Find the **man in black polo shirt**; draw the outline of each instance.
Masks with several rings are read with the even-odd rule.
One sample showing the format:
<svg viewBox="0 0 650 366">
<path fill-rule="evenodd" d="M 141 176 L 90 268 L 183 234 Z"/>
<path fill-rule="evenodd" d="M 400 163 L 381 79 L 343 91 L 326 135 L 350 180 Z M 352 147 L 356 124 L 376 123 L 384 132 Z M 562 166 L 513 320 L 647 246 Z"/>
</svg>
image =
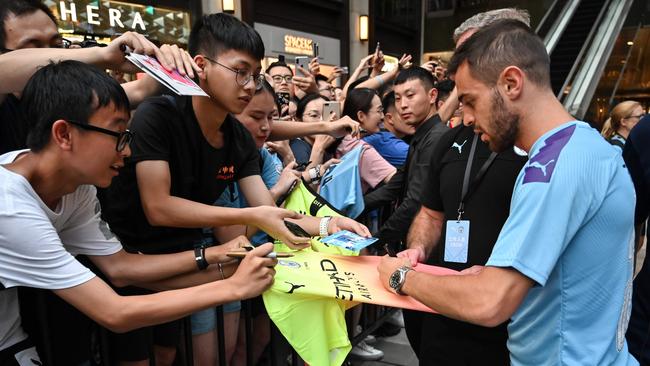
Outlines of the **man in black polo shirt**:
<svg viewBox="0 0 650 366">
<path fill-rule="evenodd" d="M 250 101 L 256 89 L 261 87 L 260 62 L 264 55 L 264 46 L 260 37 L 254 29 L 232 16 L 225 14 L 204 15 L 193 27 L 189 42 L 189 50 L 199 68 L 199 85 L 211 97 L 160 97 L 147 100 L 137 110 L 129 127 L 137 137 L 131 146 L 132 156 L 107 191 L 102 203 L 104 217 L 126 248 L 141 253 L 170 253 L 205 245 L 204 228 L 226 225 L 250 225 L 249 235 L 260 229 L 297 250 L 309 246 L 309 239 L 292 234 L 282 221 L 289 218 L 314 236 L 325 235 L 343 229 L 351 230 L 363 235 L 369 235 L 366 228 L 348 218 L 323 218 L 303 217 L 293 212 L 275 207 L 272 197 L 260 176 L 259 154 L 251 135 L 230 113 L 240 113 Z M 151 330 L 144 329 L 116 338 L 120 344 L 115 347 L 122 364 L 146 364 L 148 357 L 148 345 L 152 340 Z M 160 342 L 156 355 L 156 364 L 169 364 L 173 362 L 178 331 L 171 325 L 155 339 Z M 234 182 L 238 184 L 250 207 L 238 209 L 212 206 L 226 187 Z"/>
</svg>

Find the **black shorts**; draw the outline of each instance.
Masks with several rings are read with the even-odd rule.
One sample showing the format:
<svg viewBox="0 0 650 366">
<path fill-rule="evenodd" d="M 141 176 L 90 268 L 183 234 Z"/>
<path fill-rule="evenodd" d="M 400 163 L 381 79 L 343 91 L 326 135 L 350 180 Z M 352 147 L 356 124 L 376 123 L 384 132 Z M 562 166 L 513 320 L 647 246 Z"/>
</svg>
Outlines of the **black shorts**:
<svg viewBox="0 0 650 366">
<path fill-rule="evenodd" d="M 124 361 L 142 361 L 150 358 L 150 351 L 153 345 L 172 348 L 176 348 L 180 342 L 180 335 L 183 319 L 153 326 L 138 329 L 128 332 L 119 334 L 111 333 L 111 349 L 114 362 Z M 144 295 L 154 293 L 151 291 L 134 287 L 125 287 L 117 290 L 120 294 L 125 296 Z"/>
</svg>

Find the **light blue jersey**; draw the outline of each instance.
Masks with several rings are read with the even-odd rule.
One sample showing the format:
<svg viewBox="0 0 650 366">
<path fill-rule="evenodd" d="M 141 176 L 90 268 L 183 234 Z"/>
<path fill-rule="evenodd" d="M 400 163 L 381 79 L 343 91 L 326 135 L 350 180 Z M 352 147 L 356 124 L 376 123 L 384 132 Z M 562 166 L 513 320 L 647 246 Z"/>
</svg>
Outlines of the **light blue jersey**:
<svg viewBox="0 0 650 366">
<path fill-rule="evenodd" d="M 625 335 L 629 318 L 633 261 L 633 224 L 635 192 L 623 159 L 595 130 L 585 123 L 573 121 L 549 131 L 535 142 L 529 153 L 530 159 L 518 176 L 511 205 L 511 213 L 500 234 L 487 266 L 511 267 L 536 282 L 512 317 L 508 330 L 509 334 L 508 347 L 513 365 L 638 365 L 636 361 L 628 352 Z"/>
<path fill-rule="evenodd" d="M 355 218 L 363 212 L 364 208 L 363 194 L 359 169 L 359 162 L 364 146 L 358 146 L 341 157 L 341 163 L 331 166 L 322 178 L 319 193 L 324 198 L 334 207 L 350 218 Z"/>
</svg>

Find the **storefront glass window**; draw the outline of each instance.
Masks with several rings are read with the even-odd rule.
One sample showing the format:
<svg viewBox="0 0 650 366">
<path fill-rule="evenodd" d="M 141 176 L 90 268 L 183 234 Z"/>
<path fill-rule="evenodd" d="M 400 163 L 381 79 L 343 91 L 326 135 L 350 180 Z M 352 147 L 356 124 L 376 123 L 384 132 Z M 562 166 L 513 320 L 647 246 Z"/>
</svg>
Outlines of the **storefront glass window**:
<svg viewBox="0 0 650 366">
<path fill-rule="evenodd" d="M 57 1 L 49 0 L 45 2 L 59 20 L 60 33 L 67 34 L 86 35 L 96 37 L 110 37 L 121 34 L 127 31 L 134 31 L 146 35 L 149 39 L 159 43 L 173 43 L 183 45 L 187 44 L 190 31 L 190 14 L 186 11 L 130 3 L 121 1 L 75 0 Z"/>
</svg>

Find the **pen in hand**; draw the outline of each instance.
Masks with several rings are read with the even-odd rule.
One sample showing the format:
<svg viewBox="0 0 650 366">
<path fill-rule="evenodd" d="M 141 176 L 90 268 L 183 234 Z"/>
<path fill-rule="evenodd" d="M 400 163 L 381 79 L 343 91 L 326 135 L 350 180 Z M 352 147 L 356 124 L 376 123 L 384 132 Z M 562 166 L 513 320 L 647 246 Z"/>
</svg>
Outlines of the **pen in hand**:
<svg viewBox="0 0 650 366">
<path fill-rule="evenodd" d="M 264 257 L 269 258 L 287 258 L 292 257 L 295 255 L 291 253 L 279 252 L 271 252 Z M 243 259 L 247 254 L 246 252 L 229 252 L 225 254 L 228 255 L 226 256 L 233 258 Z"/>
</svg>

